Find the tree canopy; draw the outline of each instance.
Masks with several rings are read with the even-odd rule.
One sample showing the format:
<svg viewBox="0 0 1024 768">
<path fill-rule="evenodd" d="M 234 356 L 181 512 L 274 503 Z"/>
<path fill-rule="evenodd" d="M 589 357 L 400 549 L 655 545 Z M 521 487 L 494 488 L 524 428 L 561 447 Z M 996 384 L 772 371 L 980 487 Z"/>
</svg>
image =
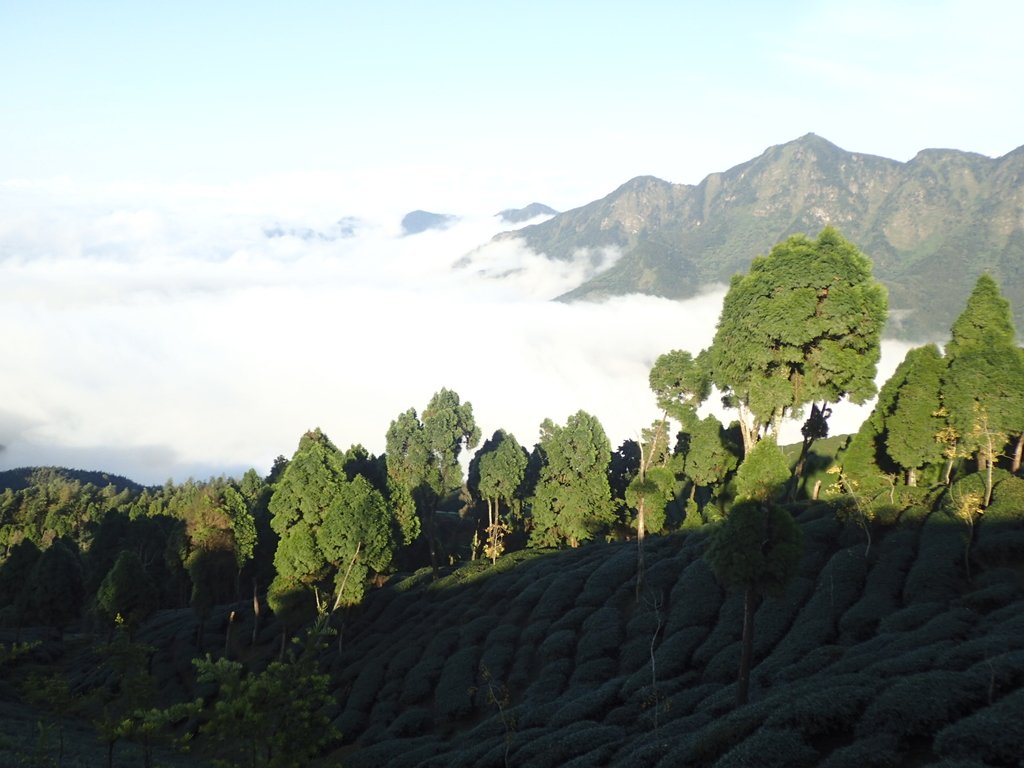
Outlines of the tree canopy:
<svg viewBox="0 0 1024 768">
<path fill-rule="evenodd" d="M 569 417 L 564 427 L 547 419 L 542 423 L 539 446 L 544 456 L 544 462 L 533 500 L 533 529 L 530 539 L 532 543 L 542 546 L 557 546 L 565 544 L 573 548 L 593 538 L 601 529 L 611 524 L 615 519 L 607 473 L 611 452 L 610 442 L 597 418 L 581 410 Z"/>
<path fill-rule="evenodd" d="M 775 246 L 768 255 L 755 258 L 748 273 L 735 275 L 726 296 L 708 362 L 712 382 L 723 394 L 726 405 L 738 408 L 745 455 L 764 434 L 777 433 L 782 418 L 797 415 L 805 405 L 816 402 L 835 402 L 844 397 L 861 404 L 876 393 L 874 378 L 880 353 L 880 336 L 887 312 L 886 289 L 872 277 L 870 261 L 832 227 L 826 227 L 815 240 L 798 234 Z"/>
</svg>

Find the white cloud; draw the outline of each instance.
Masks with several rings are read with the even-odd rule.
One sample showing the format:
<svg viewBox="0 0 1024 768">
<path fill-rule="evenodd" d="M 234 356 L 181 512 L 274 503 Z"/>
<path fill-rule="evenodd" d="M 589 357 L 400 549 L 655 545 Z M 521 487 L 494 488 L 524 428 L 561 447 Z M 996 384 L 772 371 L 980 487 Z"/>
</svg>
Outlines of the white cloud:
<svg viewBox="0 0 1024 768">
<path fill-rule="evenodd" d="M 451 387 L 472 404 L 485 437 L 498 428 L 510 429 L 526 446 L 534 443 L 544 417 L 560 422 L 580 408 L 599 417 L 614 444 L 635 436 L 658 415 L 646 379 L 656 356 L 676 347 L 696 352 L 711 342 L 725 288 L 719 285 L 685 303 L 637 295 L 593 303 L 566 304 L 549 301 L 613 261 L 617 254 L 579 254 L 575 261 L 552 261 L 510 240 L 474 250 L 501 227 L 492 215 L 466 215 L 451 229 L 401 237 L 394 217 L 362 220 L 355 237 L 327 241 L 263 235 L 280 218 L 198 205 L 194 216 L 183 206 L 14 206 L 8 196 L 0 245 L 0 277 L 6 290 L 0 308 L 9 374 L 1 379 L 0 465 L 61 464 L 116 472 L 146 482 L 268 468 L 276 454 L 290 455 L 303 431 L 319 425 L 342 447 L 358 441 L 379 454 L 390 420 L 409 407 L 421 410 L 440 387 Z M 832 432 L 852 430 L 864 415 L 846 404 L 837 407 Z M 316 229 L 337 220 L 336 216 L 286 222 Z M 467 265 L 452 267 L 472 251 Z"/>
</svg>

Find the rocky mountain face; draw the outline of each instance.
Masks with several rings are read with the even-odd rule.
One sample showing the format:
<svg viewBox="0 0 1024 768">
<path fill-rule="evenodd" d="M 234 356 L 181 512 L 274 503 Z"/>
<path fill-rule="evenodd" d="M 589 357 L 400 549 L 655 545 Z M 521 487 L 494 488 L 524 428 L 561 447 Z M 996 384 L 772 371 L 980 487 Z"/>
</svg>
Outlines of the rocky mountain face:
<svg viewBox="0 0 1024 768">
<path fill-rule="evenodd" d="M 954 150 L 924 150 L 907 163 L 846 151 L 811 133 L 793 142 L 769 148 L 761 156 L 721 173 L 713 173 L 696 186 L 674 184 L 652 177 L 636 177 L 602 199 L 514 232 L 500 234 L 496 239 L 522 238 L 527 246 L 554 259 L 568 259 L 581 249 L 617 248 L 623 254 L 614 266 L 560 298 L 567 300 L 593 299 L 636 292 L 675 298 L 689 297 L 709 283 L 727 283 L 732 274 L 746 270 L 754 256 L 768 252 L 775 243 L 798 231 L 814 236 L 828 223 L 835 226 L 873 260 L 875 275 L 888 286 L 890 299 L 889 337 L 944 340 L 978 275 L 985 271 L 995 277 L 1014 307 L 1018 327 L 1024 329 L 1024 146 L 998 159 Z"/>
</svg>

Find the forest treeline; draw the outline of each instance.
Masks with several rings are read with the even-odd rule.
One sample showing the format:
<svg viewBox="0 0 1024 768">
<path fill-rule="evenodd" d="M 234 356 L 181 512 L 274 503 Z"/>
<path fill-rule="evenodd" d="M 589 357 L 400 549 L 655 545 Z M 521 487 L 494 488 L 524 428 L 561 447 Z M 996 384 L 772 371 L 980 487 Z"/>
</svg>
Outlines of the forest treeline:
<svg viewBox="0 0 1024 768">
<path fill-rule="evenodd" d="M 700 527 L 710 531 L 705 557 L 721 583 L 746 595 L 737 701 L 747 698 L 754 612 L 763 597 L 783 590 L 795 572 L 803 545 L 787 505 L 801 499 L 822 499 L 839 519 L 861 530 L 869 551 L 873 526 L 913 508 L 943 509 L 968 532 L 979 519 L 1024 517 L 1018 490 L 1024 432 L 1024 352 L 1016 341 L 1010 308 L 993 279 L 982 274 L 943 349 L 931 343 L 912 350 L 879 392 L 874 383 L 886 308 L 886 290 L 872 277 L 870 261 L 831 227 L 814 239 L 798 234 L 779 244 L 731 281 L 712 345 L 698 354 L 672 350 L 657 358 L 650 372 L 651 393 L 663 416 L 613 448 L 597 416 L 580 410 L 561 423 L 544 420 L 537 443 L 528 448 L 502 428 L 483 441 L 470 404 L 449 388 L 435 393 L 421 411 L 411 407 L 390 422 L 383 455 L 375 456 L 357 443 L 342 451 L 318 428 L 304 434 L 290 459 L 280 455 L 269 472 L 152 487 L 53 468 L 13 474 L 0 495 L 0 622 L 6 628 L 49 627 L 59 637 L 70 629 L 110 640 L 118 632 L 127 639 L 159 609 L 191 609 L 197 620 L 197 653 L 218 652 L 202 645 L 203 628 L 216 606 L 238 603 L 251 615 L 253 644 L 268 607 L 280 630 L 282 660 L 288 637 L 313 621 L 330 628 L 394 574 L 428 568 L 433 579 L 470 560 L 482 565 L 522 549 L 580 548 L 596 540 L 636 540 L 642 565 L 644 537 Z M 862 404 L 878 394 L 876 406 L 859 431 L 821 461 L 813 446 L 828 436 L 828 417 L 841 400 Z M 208 663 L 197 672 L 222 691 L 242 690 L 242 668 Z M 784 449 L 777 444 L 781 425 L 801 419 L 803 444 Z M 714 395 L 735 417 L 726 425 L 700 408 Z M 967 536 L 963 562 L 970 573 L 972 537 Z M 303 668 L 318 696 L 316 672 Z"/>
</svg>

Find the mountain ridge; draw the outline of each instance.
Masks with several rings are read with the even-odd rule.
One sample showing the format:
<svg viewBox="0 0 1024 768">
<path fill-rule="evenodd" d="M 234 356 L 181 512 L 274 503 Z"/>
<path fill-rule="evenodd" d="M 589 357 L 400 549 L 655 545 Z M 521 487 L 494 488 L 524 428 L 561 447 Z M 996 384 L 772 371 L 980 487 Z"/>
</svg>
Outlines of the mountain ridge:
<svg viewBox="0 0 1024 768">
<path fill-rule="evenodd" d="M 618 248 L 623 255 L 612 267 L 559 297 L 561 301 L 594 300 L 632 292 L 680 299 L 693 296 L 709 283 L 727 283 L 733 273 L 745 271 L 752 259 L 795 232 L 815 235 L 826 225 L 834 225 L 873 260 L 876 276 L 889 287 L 891 315 L 887 335 L 908 338 L 943 338 L 977 275 L 986 270 L 1000 281 L 1020 323 L 1024 323 L 1024 209 L 1024 146 L 998 158 L 952 149 L 923 149 L 906 162 L 846 150 L 811 132 L 791 142 L 769 147 L 761 155 L 724 171 L 711 173 L 696 185 L 676 184 L 651 176 L 636 176 L 604 197 L 516 231 L 498 234 L 492 242 L 516 239 L 551 259 L 570 259 L 580 249 Z"/>
</svg>

